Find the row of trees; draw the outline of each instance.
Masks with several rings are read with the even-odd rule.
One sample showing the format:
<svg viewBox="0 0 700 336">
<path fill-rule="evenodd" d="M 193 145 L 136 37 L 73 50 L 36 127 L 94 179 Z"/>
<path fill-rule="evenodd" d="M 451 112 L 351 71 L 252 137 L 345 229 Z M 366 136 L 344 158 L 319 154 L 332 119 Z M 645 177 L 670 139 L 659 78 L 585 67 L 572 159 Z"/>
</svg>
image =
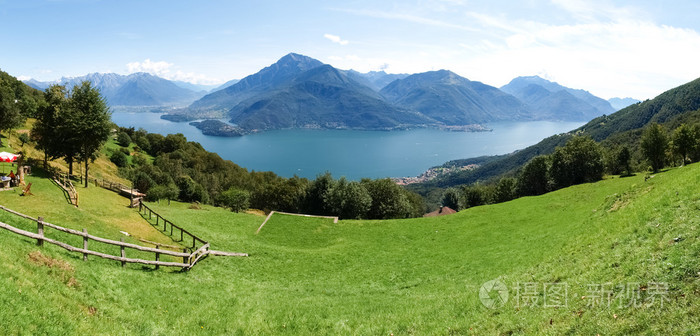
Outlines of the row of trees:
<svg viewBox="0 0 700 336">
<path fill-rule="evenodd" d="M 551 155 L 544 155 L 535 157 L 522 168 L 517 178 L 513 177 L 503 177 L 498 182 L 489 184 L 479 184 L 447 189 L 443 197 L 443 205 L 447 206 L 456 210 L 486 204 L 505 202 L 521 196 L 537 195 L 576 184 L 592 182 L 602 179 L 605 169 L 605 161 L 602 147 L 588 136 L 575 136 L 562 147 L 557 147 Z"/>
<path fill-rule="evenodd" d="M 495 183 L 469 185 L 456 188 L 449 188 L 443 193 L 442 204 L 456 210 L 486 204 L 505 202 L 521 196 L 539 195 L 551 191 L 577 184 L 599 181 L 605 173 L 609 174 L 632 175 L 631 160 L 633 150 L 625 145 L 605 148 L 587 136 L 575 136 L 562 147 L 557 147 L 553 154 L 537 156 L 522 167 L 516 177 L 503 177 Z M 700 125 L 690 125 L 682 124 L 672 132 L 667 131 L 664 126 L 657 124 L 650 124 L 642 133 L 638 149 L 648 164 L 651 171 L 656 172 L 670 164 L 678 163 L 682 165 L 687 163 L 700 161 Z"/>
<path fill-rule="evenodd" d="M 0 70 L 0 132 L 6 132 L 23 124 L 27 117 L 34 117 L 40 104 L 44 101 L 40 91 L 32 89 L 17 79 Z"/>
<path fill-rule="evenodd" d="M 682 124 L 671 133 L 668 132 L 663 125 L 657 124 L 652 124 L 645 129 L 642 136 L 641 143 L 641 149 L 652 170 L 656 172 L 668 165 L 678 162 L 682 165 L 691 162 L 695 162 L 700 160 L 700 125 L 692 125 Z"/>
<path fill-rule="evenodd" d="M 329 174 L 322 174 L 313 180 L 297 177 L 283 178 L 269 172 L 250 172 L 203 149 L 198 143 L 190 142 L 181 134 L 161 135 L 131 128 L 121 128 L 117 136 L 118 143 L 123 146 L 134 144 L 134 151 L 141 154 L 132 156 L 131 165 L 122 156 L 126 154 L 116 150 L 111 158 L 123 165 L 121 172 L 133 181 L 135 187 L 148 195 L 149 200 L 176 199 L 188 202 L 208 203 L 227 207 L 236 212 L 250 208 L 336 216 L 355 219 L 365 218 L 371 219 L 403 218 L 420 216 L 426 211 L 421 197 L 400 187 L 388 179 L 350 181 L 344 178 L 335 179 Z M 151 164 L 145 154 L 154 157 Z"/>
<path fill-rule="evenodd" d="M 37 121 L 31 131 L 32 139 L 37 142 L 37 147 L 44 152 L 45 161 L 62 158 L 68 163 L 71 176 L 73 171 L 73 162 L 85 162 L 85 187 L 89 186 L 88 181 L 89 162 L 94 161 L 100 152 L 101 147 L 109 137 L 112 127 L 109 110 L 105 101 L 97 89 L 93 87 L 87 80 L 68 91 L 64 86 L 54 85 L 46 89 L 44 93 L 44 103 L 40 104 L 36 116 Z"/>
</svg>

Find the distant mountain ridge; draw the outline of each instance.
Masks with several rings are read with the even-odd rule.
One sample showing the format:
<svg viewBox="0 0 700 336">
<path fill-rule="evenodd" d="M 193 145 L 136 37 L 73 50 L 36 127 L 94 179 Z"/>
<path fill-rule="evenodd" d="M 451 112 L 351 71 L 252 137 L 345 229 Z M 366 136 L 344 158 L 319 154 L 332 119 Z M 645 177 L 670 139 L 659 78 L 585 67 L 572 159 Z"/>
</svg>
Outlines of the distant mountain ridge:
<svg viewBox="0 0 700 336">
<path fill-rule="evenodd" d="M 444 127 L 461 126 L 500 121 L 547 120 L 588 120 L 602 114 L 595 106 L 607 107 L 606 111 L 612 111 L 612 107 L 605 101 L 585 91 L 565 88 L 555 83 L 545 81 L 541 83 L 552 90 L 560 89 L 553 93 L 541 85 L 534 88 L 543 96 L 556 99 L 560 104 L 541 112 L 542 104 L 537 111 L 513 95 L 491 86 L 464 78 L 448 70 L 433 71 L 414 75 L 388 74 L 382 71 L 363 74 L 352 70 L 340 70 L 304 55 L 291 53 L 281 58 L 275 63 L 223 89 L 209 94 L 194 102 L 188 107 L 162 118 L 177 121 L 212 118 L 230 118 L 230 122 L 250 131 L 290 128 L 326 128 L 387 129 L 431 126 Z M 567 115 L 559 110 L 566 110 Z"/>
<path fill-rule="evenodd" d="M 426 116 L 448 125 L 460 125 L 509 120 L 528 120 L 532 119 L 525 105 L 512 96 L 496 88 L 479 82 L 471 81 L 448 70 L 440 70 L 411 75 L 403 79 L 398 79 L 383 88 L 380 93 L 391 102 L 401 107 L 418 111 Z"/>
<path fill-rule="evenodd" d="M 533 117 L 537 119 L 577 121 L 586 121 L 602 115 L 616 112 L 608 101 L 595 96 L 584 90 L 572 89 L 536 76 L 527 76 L 514 78 L 510 83 L 502 87 L 501 90 L 511 94 L 524 102 L 533 113 Z"/>
<path fill-rule="evenodd" d="M 28 79 L 25 83 L 39 90 L 44 90 L 51 85 L 56 84 L 64 85 L 69 89 L 85 80 L 89 81 L 100 90 L 110 106 L 152 106 L 175 105 L 185 105 L 203 96 L 204 92 L 197 92 L 183 87 L 171 81 L 146 73 L 141 72 L 128 75 L 121 75 L 113 73 L 92 73 L 84 76 L 68 78 L 64 77 L 57 81 L 47 82 L 41 82 Z"/>
<path fill-rule="evenodd" d="M 608 101 L 612 107 L 616 110 L 620 110 L 631 105 L 641 102 L 640 100 L 628 97 L 626 98 L 619 98 L 615 97 L 615 98 L 608 99 Z"/>
</svg>

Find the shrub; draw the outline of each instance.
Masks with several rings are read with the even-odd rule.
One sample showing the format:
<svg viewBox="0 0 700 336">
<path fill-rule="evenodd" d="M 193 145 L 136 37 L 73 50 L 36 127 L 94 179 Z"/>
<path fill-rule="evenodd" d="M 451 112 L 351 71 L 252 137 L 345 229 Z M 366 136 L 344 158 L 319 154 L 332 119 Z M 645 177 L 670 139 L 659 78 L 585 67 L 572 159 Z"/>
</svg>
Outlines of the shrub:
<svg viewBox="0 0 700 336">
<path fill-rule="evenodd" d="M 111 155 L 110 159 L 113 163 L 119 167 L 126 167 L 128 164 L 128 160 L 127 156 L 122 152 L 120 151 L 116 151 Z"/>
</svg>

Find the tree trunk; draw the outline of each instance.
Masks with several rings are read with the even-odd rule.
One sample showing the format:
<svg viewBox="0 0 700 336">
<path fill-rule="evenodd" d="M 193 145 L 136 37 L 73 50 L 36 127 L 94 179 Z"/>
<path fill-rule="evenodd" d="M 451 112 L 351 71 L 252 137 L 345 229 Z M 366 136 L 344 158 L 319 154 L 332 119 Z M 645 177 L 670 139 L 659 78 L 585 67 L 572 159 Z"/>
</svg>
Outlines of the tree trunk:
<svg viewBox="0 0 700 336">
<path fill-rule="evenodd" d="M 89 183 L 88 182 L 88 165 L 89 159 L 85 159 L 85 184 L 84 182 L 85 188 L 87 188 Z"/>
<path fill-rule="evenodd" d="M 69 168 L 69 176 L 72 176 L 73 174 L 73 158 L 67 158 L 66 160 L 68 164 Z"/>
<path fill-rule="evenodd" d="M 48 155 L 45 151 L 44 154 L 44 170 L 48 170 Z"/>
</svg>

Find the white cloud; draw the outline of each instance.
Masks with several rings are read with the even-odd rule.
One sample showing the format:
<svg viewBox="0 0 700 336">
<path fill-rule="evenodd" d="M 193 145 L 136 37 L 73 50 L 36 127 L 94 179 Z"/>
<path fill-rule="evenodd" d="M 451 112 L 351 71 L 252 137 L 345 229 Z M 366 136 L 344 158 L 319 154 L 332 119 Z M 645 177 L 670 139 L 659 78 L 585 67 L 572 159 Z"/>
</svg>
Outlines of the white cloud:
<svg viewBox="0 0 700 336">
<path fill-rule="evenodd" d="M 140 72 L 145 72 L 153 74 L 165 78 L 168 74 L 173 64 L 163 61 L 154 62 L 147 58 L 144 62 L 132 62 L 127 64 L 127 69 L 129 73 Z"/>
<path fill-rule="evenodd" d="M 470 13 L 481 25 L 495 32 L 494 38 L 476 45 L 462 44 L 470 54 L 468 62 L 457 63 L 455 70 L 468 77 L 474 77 L 493 85 L 503 85 L 515 76 L 536 74 L 544 72 L 564 85 L 587 89 L 602 97 L 625 96 L 634 95 L 640 99 L 651 98 L 664 91 L 700 76 L 700 64 L 692 59 L 700 53 L 700 33 L 693 30 L 660 25 L 652 21 L 636 18 L 633 9 L 602 7 L 596 13 L 586 2 L 575 0 L 555 0 L 554 2 L 582 18 L 567 24 L 549 24 Z"/>
<path fill-rule="evenodd" d="M 341 45 L 346 45 L 350 42 L 347 40 L 342 40 L 339 36 L 330 34 L 324 34 L 324 38 L 325 38 L 335 43 L 337 43 Z"/>
<path fill-rule="evenodd" d="M 174 80 L 187 82 L 195 84 L 203 84 L 207 85 L 212 84 L 218 84 L 223 82 L 222 80 L 211 78 L 205 75 L 192 72 L 186 72 L 174 69 L 174 64 L 163 61 L 153 61 L 147 59 L 142 62 L 131 62 L 126 65 L 128 73 L 145 72 L 170 80 Z"/>
<path fill-rule="evenodd" d="M 32 79 L 33 78 L 29 76 L 19 75 L 21 76 L 17 76 L 16 78 L 21 81 L 24 81 Z"/>
</svg>

